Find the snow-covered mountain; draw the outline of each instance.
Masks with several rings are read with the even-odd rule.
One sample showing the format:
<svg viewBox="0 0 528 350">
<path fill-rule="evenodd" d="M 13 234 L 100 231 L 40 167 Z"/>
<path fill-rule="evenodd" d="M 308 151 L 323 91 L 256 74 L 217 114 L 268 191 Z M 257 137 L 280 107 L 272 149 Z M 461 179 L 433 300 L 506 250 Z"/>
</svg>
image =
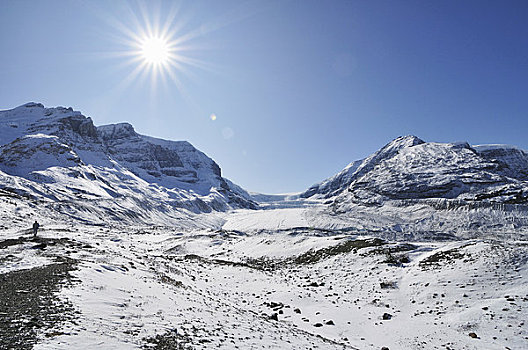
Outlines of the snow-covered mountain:
<svg viewBox="0 0 528 350">
<path fill-rule="evenodd" d="M 338 174 L 315 185 L 300 195 L 304 198 L 340 199 L 365 204 L 379 204 L 389 200 L 452 199 L 471 202 L 524 203 L 528 202 L 528 153 L 515 147 L 504 145 L 493 145 L 471 146 L 467 143 L 444 143 L 426 142 L 414 136 L 407 136 L 397 138 L 367 158 L 351 163 Z"/>
<path fill-rule="evenodd" d="M 218 164 L 186 142 L 166 141 L 138 134 L 129 123 L 94 127 L 92 120 L 69 108 L 48 108 L 31 103 L 0 114 L 0 349 L 15 349 L 285 349 L 523 349 L 528 348 L 528 207 L 526 198 L 528 160 L 526 152 L 510 146 L 427 143 L 413 136 L 398 138 L 368 158 L 350 164 L 342 172 L 299 195 L 252 195 L 222 177 Z M 35 219 L 41 224 L 37 237 L 32 236 L 30 227 Z"/>
<path fill-rule="evenodd" d="M 12 110 L 0 111 L 0 188 L 4 191 L 28 197 L 58 206 L 64 205 L 82 217 L 83 208 L 100 212 L 95 216 L 101 218 L 110 216 L 125 217 L 135 216 L 139 221 L 148 221 L 157 215 L 177 217 L 182 208 L 195 212 L 223 211 L 232 208 L 256 208 L 256 204 L 244 190 L 222 177 L 220 168 L 214 161 L 185 141 L 169 141 L 137 134 L 131 124 L 124 123 L 96 127 L 90 118 L 71 108 L 46 108 L 40 103 L 28 103 Z"/>
</svg>

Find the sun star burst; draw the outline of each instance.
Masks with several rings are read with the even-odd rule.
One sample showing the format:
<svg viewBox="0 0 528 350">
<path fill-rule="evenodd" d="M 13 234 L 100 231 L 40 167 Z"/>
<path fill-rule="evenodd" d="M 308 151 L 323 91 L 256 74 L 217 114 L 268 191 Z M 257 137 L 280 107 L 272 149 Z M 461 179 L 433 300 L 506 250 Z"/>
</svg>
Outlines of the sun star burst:
<svg viewBox="0 0 528 350">
<path fill-rule="evenodd" d="M 168 64 L 169 59 L 170 55 L 170 48 L 168 43 L 166 39 L 159 37 L 147 37 L 140 42 L 141 50 L 141 55 L 145 62 L 151 64 L 164 65 Z"/>
</svg>

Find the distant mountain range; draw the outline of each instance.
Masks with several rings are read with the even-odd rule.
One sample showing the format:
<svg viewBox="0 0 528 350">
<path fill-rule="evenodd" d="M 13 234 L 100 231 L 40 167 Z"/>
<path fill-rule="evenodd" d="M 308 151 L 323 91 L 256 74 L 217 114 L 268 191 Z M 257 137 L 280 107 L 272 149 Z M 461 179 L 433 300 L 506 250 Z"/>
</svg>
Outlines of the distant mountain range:
<svg viewBox="0 0 528 350">
<path fill-rule="evenodd" d="M 528 202 L 528 153 L 515 147 L 503 145 L 471 146 L 467 143 L 440 143 L 426 142 L 414 136 L 399 137 L 368 157 L 350 164 L 338 174 L 315 185 L 299 195 L 281 196 L 252 195 L 222 176 L 220 167 L 210 158 L 185 141 L 168 141 L 138 134 L 129 123 L 95 126 L 90 118 L 71 108 L 46 108 L 40 103 L 28 103 L 16 108 L 0 112 L 0 195 L 30 198 L 77 219 L 94 220 L 134 220 L 140 222 L 173 222 L 186 212 L 195 214 L 234 209 L 259 209 L 259 202 L 280 201 L 284 202 L 309 200 L 337 207 L 342 203 L 367 206 L 380 205 L 388 201 L 445 199 L 473 203 L 521 204 Z"/>
</svg>

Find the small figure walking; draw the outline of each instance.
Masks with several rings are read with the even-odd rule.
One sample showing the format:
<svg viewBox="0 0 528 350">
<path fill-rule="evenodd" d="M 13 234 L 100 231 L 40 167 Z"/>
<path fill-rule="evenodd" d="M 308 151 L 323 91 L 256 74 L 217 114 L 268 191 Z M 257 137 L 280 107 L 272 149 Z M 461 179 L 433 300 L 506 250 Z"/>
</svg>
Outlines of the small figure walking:
<svg viewBox="0 0 528 350">
<path fill-rule="evenodd" d="M 35 219 L 35 223 L 34 221 L 32 228 L 33 226 L 33 232 L 35 238 L 37 236 L 37 232 L 40 225 L 39 224 Z"/>
</svg>

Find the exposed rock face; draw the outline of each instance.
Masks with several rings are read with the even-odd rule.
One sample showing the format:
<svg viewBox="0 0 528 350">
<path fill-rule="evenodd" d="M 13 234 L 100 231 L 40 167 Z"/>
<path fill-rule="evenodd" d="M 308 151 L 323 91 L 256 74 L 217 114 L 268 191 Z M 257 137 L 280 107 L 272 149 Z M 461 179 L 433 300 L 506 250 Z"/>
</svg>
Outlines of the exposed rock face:
<svg viewBox="0 0 528 350">
<path fill-rule="evenodd" d="M 528 154 L 524 151 L 515 147 L 504 145 L 483 145 L 481 146 L 472 146 L 480 156 L 496 164 L 497 164 L 499 172 L 503 175 L 523 181 L 528 181 Z"/>
<path fill-rule="evenodd" d="M 112 157 L 139 173 L 147 173 L 144 175 L 160 178 L 163 174 L 178 177 L 179 173 L 183 175 L 190 171 L 183 169 L 172 170 L 175 168 L 183 168 L 184 166 L 177 152 L 159 145 L 153 144 L 147 141 L 134 131 L 133 127 L 127 123 L 99 127 L 98 130 L 100 136 Z M 196 178 L 196 172 L 191 170 L 192 175 Z M 187 178 L 181 181 L 188 182 Z"/>
<path fill-rule="evenodd" d="M 20 176 L 31 181 L 50 183 L 61 183 L 65 176 L 92 181 L 89 192 L 96 196 L 104 196 L 109 194 L 113 197 L 121 195 L 126 181 L 131 181 L 125 186 L 133 193 L 149 196 L 159 196 L 158 191 L 163 191 L 170 200 L 172 206 L 181 206 L 198 212 L 234 208 L 255 208 L 256 204 L 250 200 L 250 196 L 244 190 L 222 178 L 220 168 L 214 161 L 185 141 L 168 141 L 138 134 L 130 124 L 124 123 L 95 127 L 91 119 L 70 108 L 45 108 L 42 104 L 29 103 L 14 109 L 0 112 L 0 170 L 10 175 Z M 79 191 L 86 191 L 86 184 L 78 183 Z M 155 192 L 148 184 L 156 186 Z M 75 181 L 68 186 L 75 186 Z"/>
<path fill-rule="evenodd" d="M 80 115 L 78 116 L 67 117 L 59 120 L 59 122 L 63 124 L 63 129 L 70 130 L 78 134 L 83 137 L 88 138 L 96 139 L 98 135 L 97 134 L 97 130 L 92 121 L 91 118 L 86 118 Z"/>
<path fill-rule="evenodd" d="M 510 146 L 478 146 L 472 147 L 467 143 L 441 143 L 425 142 L 414 136 L 406 136 L 397 138 L 366 159 L 352 163 L 337 175 L 313 186 L 300 196 L 307 197 L 329 198 L 339 196 L 364 203 L 377 203 L 386 200 L 441 198 L 446 199 L 459 199 L 475 201 L 494 201 L 504 203 L 518 203 L 528 201 L 528 156 L 526 152 Z"/>
<path fill-rule="evenodd" d="M 229 186 L 221 176 L 221 169 L 214 161 L 185 141 L 168 141 L 137 134 L 131 125 L 125 123 L 97 127 L 98 134 L 112 158 L 124 165 L 138 176 L 151 183 L 158 183 L 166 187 L 190 188 L 189 184 L 193 185 L 192 189 L 203 195 L 208 194 L 212 187 L 223 190 L 232 191 Z"/>
<path fill-rule="evenodd" d="M 81 164 L 81 160 L 77 154 L 67 145 L 60 142 L 58 138 L 59 137 L 41 134 L 23 136 L 8 144 L 0 146 L 0 162 L 7 172 L 21 176 L 27 176 L 31 171 L 42 170 L 55 166 L 64 167 L 73 167 Z"/>
</svg>

